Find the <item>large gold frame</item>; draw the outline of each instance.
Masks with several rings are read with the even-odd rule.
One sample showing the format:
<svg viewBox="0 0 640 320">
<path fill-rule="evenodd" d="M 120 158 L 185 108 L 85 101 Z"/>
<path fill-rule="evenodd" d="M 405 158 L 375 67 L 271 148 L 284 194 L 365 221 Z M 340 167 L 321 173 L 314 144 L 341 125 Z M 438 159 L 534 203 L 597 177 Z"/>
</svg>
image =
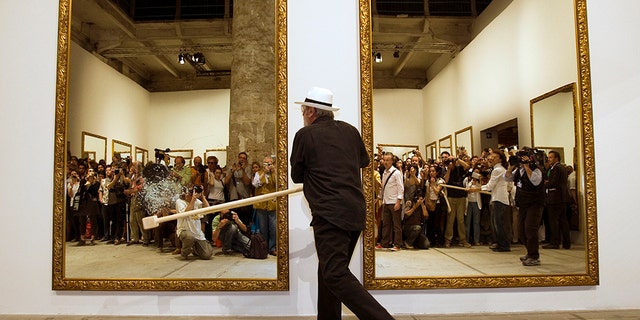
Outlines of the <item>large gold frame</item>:
<svg viewBox="0 0 640 320">
<path fill-rule="evenodd" d="M 374 202 L 373 190 L 374 182 L 373 178 L 374 164 L 370 165 L 370 170 L 363 170 L 363 183 L 368 212 L 364 237 L 363 283 L 367 289 L 412 289 L 522 287 L 565 286 L 599 285 L 596 206 L 595 165 L 593 131 L 590 65 L 586 6 L 586 0 L 574 0 L 577 42 L 579 82 L 578 87 L 580 99 L 578 118 L 581 130 L 577 130 L 576 137 L 583 151 L 577 160 L 584 165 L 584 183 L 583 190 L 586 213 L 585 248 L 587 261 L 585 274 L 559 275 L 493 276 L 477 277 L 420 277 L 376 278 L 375 269 Z M 369 0 L 359 0 L 360 38 L 361 96 L 362 135 L 368 152 L 373 155 L 372 74 L 371 43 L 371 5 Z"/>
<path fill-rule="evenodd" d="M 59 0 L 57 71 L 56 78 L 55 130 L 54 153 L 54 185 L 52 286 L 53 290 L 120 290 L 143 291 L 153 290 L 216 291 L 289 291 L 288 229 L 288 197 L 279 197 L 277 213 L 277 242 L 283 244 L 277 248 L 277 270 L 275 279 L 250 279 L 246 278 L 236 279 L 71 279 L 65 277 L 64 255 L 65 245 L 64 237 L 65 219 L 65 190 L 64 185 L 66 145 L 66 129 L 67 121 L 70 44 L 71 0 Z M 277 145 L 276 150 L 278 159 L 288 159 L 287 143 L 288 139 L 287 98 L 287 0 L 275 0 L 276 8 L 276 73 L 275 77 L 276 87 L 276 131 Z M 288 186 L 288 161 L 278 161 L 278 186 Z"/>
</svg>

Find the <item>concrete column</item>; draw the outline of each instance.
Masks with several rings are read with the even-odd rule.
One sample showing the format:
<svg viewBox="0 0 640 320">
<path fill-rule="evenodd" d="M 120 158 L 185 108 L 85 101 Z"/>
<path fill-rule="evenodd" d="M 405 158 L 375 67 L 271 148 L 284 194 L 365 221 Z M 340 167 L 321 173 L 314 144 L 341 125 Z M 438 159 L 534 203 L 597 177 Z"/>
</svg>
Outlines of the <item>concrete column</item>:
<svg viewBox="0 0 640 320">
<path fill-rule="evenodd" d="M 231 163 L 237 159 L 237 154 L 242 151 L 248 152 L 250 162 L 257 161 L 261 163 L 265 155 L 272 155 L 276 153 L 276 131 L 275 72 L 275 0 L 235 0 L 233 11 L 233 59 L 231 67 L 231 84 L 228 162 Z"/>
</svg>

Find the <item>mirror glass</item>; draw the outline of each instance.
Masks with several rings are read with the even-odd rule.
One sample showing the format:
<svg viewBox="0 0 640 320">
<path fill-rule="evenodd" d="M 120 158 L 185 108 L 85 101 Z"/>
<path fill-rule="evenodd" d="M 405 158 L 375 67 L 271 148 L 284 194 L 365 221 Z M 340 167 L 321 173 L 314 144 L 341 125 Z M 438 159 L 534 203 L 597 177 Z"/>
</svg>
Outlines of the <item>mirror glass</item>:
<svg viewBox="0 0 640 320">
<path fill-rule="evenodd" d="M 373 171 L 363 170 L 365 194 L 371 201 L 364 238 L 364 285 L 370 289 L 412 289 L 595 285 L 599 284 L 591 98 L 585 0 L 534 0 L 488 1 L 465 12 L 451 7 L 445 14 L 432 1 L 413 7 L 361 0 L 361 8 L 362 128 L 364 141 L 373 149 L 372 137 L 382 141 L 386 135 L 396 137 L 402 132 L 413 141 L 418 136 L 426 147 L 425 157 L 437 158 L 442 151 L 464 146 L 473 155 L 481 155 L 484 147 L 498 148 L 502 132 L 475 132 L 472 128 L 493 128 L 507 122 L 533 130 L 504 130 L 505 140 L 509 145 L 535 147 L 542 151 L 561 150 L 566 163 L 575 166 L 577 217 L 571 233 L 571 249 L 541 249 L 541 266 L 524 267 L 518 258 L 526 253 L 523 245 L 514 242 L 511 252 L 494 252 L 490 250 L 491 226 L 486 234 L 489 243 L 464 247 L 432 247 L 427 250 L 407 247 L 398 251 L 376 249 L 375 197 Z M 403 112 L 418 119 L 408 118 L 397 126 L 377 116 L 386 114 L 398 106 L 404 106 Z M 458 35 L 450 33 L 457 24 L 461 31 Z M 548 17 L 543 24 L 539 19 L 540 15 Z M 512 215 L 517 214 L 517 207 L 512 206 Z M 545 43 L 544 49 L 533 43 Z M 375 61 L 378 52 L 382 61 Z"/>
<path fill-rule="evenodd" d="M 449 152 L 449 154 L 453 155 L 451 148 L 452 143 L 451 142 L 452 138 L 451 135 L 449 135 L 445 137 L 440 139 L 439 142 L 439 154 L 441 154 L 446 151 L 447 152 Z"/>
<path fill-rule="evenodd" d="M 135 160 L 142 163 L 147 163 L 148 161 L 148 150 L 136 146 L 135 149 L 135 153 L 136 155 Z"/>
<path fill-rule="evenodd" d="M 473 148 L 473 142 L 472 127 L 468 127 L 463 129 L 456 132 L 455 135 L 455 156 L 459 156 L 463 150 L 468 154 L 475 154 Z"/>
<path fill-rule="evenodd" d="M 378 154 L 387 153 L 385 152 L 390 152 L 399 157 L 400 160 L 405 160 L 410 159 L 414 155 L 416 150 L 419 150 L 419 147 L 416 145 L 407 145 L 385 144 L 378 144 Z"/>
<path fill-rule="evenodd" d="M 107 138 L 102 136 L 97 135 L 82 131 L 82 153 L 83 157 L 93 159 L 95 162 L 99 159 L 105 159 L 107 150 Z"/>
<path fill-rule="evenodd" d="M 184 157 L 187 167 L 199 155 L 206 167 L 206 156 L 215 154 L 221 167 L 238 160 L 238 151 L 246 151 L 248 141 L 264 141 L 264 136 L 272 136 L 281 143 L 263 144 L 266 154 L 274 155 L 276 186 L 287 186 L 287 162 L 278 159 L 287 159 L 287 121 L 286 18 L 286 0 L 248 2 L 216 1 L 196 6 L 180 0 L 172 7 L 149 7 L 144 10 L 132 10 L 119 0 L 60 0 L 57 69 L 55 142 L 53 253 L 53 289 L 58 290 L 130 290 L 261 291 L 288 290 L 288 197 L 277 198 L 276 221 L 276 253 L 264 260 L 243 258 L 242 254 L 220 254 L 221 248 L 215 247 L 212 260 L 184 260 L 152 242 L 147 246 L 98 242 L 93 245 L 77 245 L 72 236 L 91 236 L 76 229 L 75 220 L 88 232 L 104 230 L 104 225 L 69 209 L 67 182 L 70 156 L 111 163 L 114 153 L 146 164 L 156 159 L 158 150 L 168 152 L 171 166 L 178 155 Z M 243 136 L 232 155 L 228 155 L 231 124 L 242 122 L 230 115 L 235 110 L 230 101 L 235 89 L 251 95 L 255 91 L 251 83 L 260 83 L 270 102 L 260 116 L 269 124 L 261 127 L 274 133 L 255 132 L 261 139 Z M 239 37 L 273 40 L 268 49 L 273 55 L 255 63 L 270 70 L 232 87 L 231 75 L 232 62 L 247 53 L 234 50 L 232 44 Z M 274 20 L 257 25 L 254 9 L 258 6 L 275 14 L 259 16 Z M 120 236 L 126 241 L 131 239 L 131 222 L 126 215 Z M 169 196 L 145 197 L 147 207 L 166 200 Z M 264 155 L 256 151 L 248 160 L 262 162 Z M 160 242 L 167 244 L 169 238 Z"/>
<path fill-rule="evenodd" d="M 132 145 L 128 143 L 120 141 L 114 139 L 113 141 L 112 139 L 112 155 L 115 156 L 119 156 L 119 158 L 123 159 L 127 158 L 132 159 Z"/>
<path fill-rule="evenodd" d="M 437 159 L 438 155 L 436 143 L 434 140 L 433 142 L 425 146 L 425 151 L 426 149 L 425 156 L 426 157 L 430 159 Z"/>
<path fill-rule="evenodd" d="M 575 82 L 551 91 L 533 99 L 530 101 L 531 113 L 531 145 L 535 148 L 545 151 L 547 153 L 552 150 L 559 152 L 563 163 L 574 166 L 576 138 L 575 133 L 575 115 L 577 111 L 577 100 L 575 88 Z"/>
</svg>

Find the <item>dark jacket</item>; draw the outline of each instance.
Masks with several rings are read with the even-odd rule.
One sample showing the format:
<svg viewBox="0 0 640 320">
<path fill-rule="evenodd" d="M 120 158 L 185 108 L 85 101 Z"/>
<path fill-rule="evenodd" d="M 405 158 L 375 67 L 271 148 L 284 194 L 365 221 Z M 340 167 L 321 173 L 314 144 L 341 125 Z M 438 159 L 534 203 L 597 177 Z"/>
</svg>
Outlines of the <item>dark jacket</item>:
<svg viewBox="0 0 640 320">
<path fill-rule="evenodd" d="M 294 183 L 304 183 L 304 195 L 308 202 L 313 215 L 323 218 L 332 224 L 344 230 L 355 231 L 363 230 L 365 226 L 366 208 L 364 196 L 362 191 L 361 170 L 369 165 L 370 159 L 358 130 L 350 124 L 327 117 L 320 117 L 312 124 L 301 129 L 296 133 L 293 143 L 290 161 L 291 165 L 291 176 Z"/>
<path fill-rule="evenodd" d="M 546 195 L 545 204 L 549 205 L 566 203 L 570 202 L 570 196 L 568 188 L 567 175 L 564 165 L 558 163 L 546 171 L 545 187 Z"/>
</svg>

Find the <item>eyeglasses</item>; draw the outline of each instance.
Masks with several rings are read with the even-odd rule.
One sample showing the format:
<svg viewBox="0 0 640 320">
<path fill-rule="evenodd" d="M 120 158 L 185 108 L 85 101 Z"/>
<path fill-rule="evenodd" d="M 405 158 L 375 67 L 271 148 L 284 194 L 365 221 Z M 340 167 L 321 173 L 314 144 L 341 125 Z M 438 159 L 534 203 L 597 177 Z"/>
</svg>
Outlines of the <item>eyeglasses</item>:
<svg viewBox="0 0 640 320">
<path fill-rule="evenodd" d="M 266 163 L 266 162 L 262 164 L 265 166 L 270 166 L 273 164 L 271 163 Z"/>
</svg>

